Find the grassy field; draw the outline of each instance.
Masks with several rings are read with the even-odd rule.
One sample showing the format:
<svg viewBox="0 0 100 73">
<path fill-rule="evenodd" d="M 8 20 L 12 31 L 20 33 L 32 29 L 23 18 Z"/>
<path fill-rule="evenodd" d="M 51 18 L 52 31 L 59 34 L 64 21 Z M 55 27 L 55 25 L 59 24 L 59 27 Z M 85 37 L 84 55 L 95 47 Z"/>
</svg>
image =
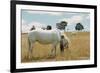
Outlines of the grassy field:
<svg viewBox="0 0 100 73">
<path fill-rule="evenodd" d="M 33 52 L 32 59 L 29 59 L 28 56 L 28 47 L 27 34 L 22 34 L 21 43 L 21 62 L 24 63 L 29 62 L 33 62 L 48 61 L 62 61 L 67 60 L 65 61 L 70 60 L 85 60 L 90 58 L 90 33 L 88 32 L 79 32 L 75 33 L 68 32 L 64 33 L 67 35 L 70 40 L 71 41 L 70 46 L 68 50 L 66 49 L 65 48 L 64 54 L 61 54 L 59 47 L 58 45 L 57 47 L 57 51 L 56 56 L 52 56 L 48 55 L 51 53 L 51 44 L 47 45 L 39 44 L 40 43 L 36 42 L 34 48 L 32 52 Z"/>
</svg>

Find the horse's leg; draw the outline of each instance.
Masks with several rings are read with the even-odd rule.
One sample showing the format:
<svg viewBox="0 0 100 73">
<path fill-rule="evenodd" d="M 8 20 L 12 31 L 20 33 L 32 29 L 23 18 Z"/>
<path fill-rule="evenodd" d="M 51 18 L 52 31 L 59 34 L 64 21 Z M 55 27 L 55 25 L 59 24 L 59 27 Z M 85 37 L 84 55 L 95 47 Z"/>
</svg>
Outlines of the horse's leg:
<svg viewBox="0 0 100 73">
<path fill-rule="evenodd" d="M 53 44 L 50 52 L 50 56 L 52 56 L 54 51 L 54 49 Z"/>
<path fill-rule="evenodd" d="M 56 44 L 53 44 L 54 54 L 55 57 L 56 55 Z"/>
<path fill-rule="evenodd" d="M 67 56 L 70 61 L 71 57 L 71 50 L 69 48 L 69 42 L 67 41 L 65 45 L 66 45 L 65 48 L 66 48 Z"/>
<path fill-rule="evenodd" d="M 53 56 L 54 52 L 54 44 L 52 44 L 51 53 L 50 51 L 50 56 Z"/>
<path fill-rule="evenodd" d="M 52 44 L 52 47 L 50 55 L 51 57 L 52 55 L 56 56 L 56 44 L 54 44 L 56 43 Z"/>
<path fill-rule="evenodd" d="M 56 55 L 56 45 L 54 46 L 55 50 L 55 57 Z"/>
<path fill-rule="evenodd" d="M 69 46 L 69 42 L 67 41 L 65 44 L 65 48 L 67 48 L 68 50 Z"/>
<path fill-rule="evenodd" d="M 68 40 L 65 44 L 66 52 L 67 50 L 70 54 L 69 44 Z"/>
</svg>

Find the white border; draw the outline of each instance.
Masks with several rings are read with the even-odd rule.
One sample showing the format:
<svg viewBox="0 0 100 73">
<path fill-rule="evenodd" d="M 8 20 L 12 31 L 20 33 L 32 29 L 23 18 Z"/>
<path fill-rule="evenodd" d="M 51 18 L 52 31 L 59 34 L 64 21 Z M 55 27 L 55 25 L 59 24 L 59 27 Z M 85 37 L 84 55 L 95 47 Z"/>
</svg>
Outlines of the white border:
<svg viewBox="0 0 100 73">
<path fill-rule="evenodd" d="M 92 9 L 79 8 L 75 8 L 65 7 L 67 8 L 63 7 L 55 7 L 45 6 L 41 6 L 27 5 L 16 5 L 16 69 L 34 68 L 45 67 L 61 66 L 65 66 L 78 65 L 94 64 L 94 29 L 93 31 L 94 27 L 94 10 Z M 58 62 L 60 61 L 54 62 L 41 62 L 35 63 L 37 62 L 29 63 L 21 63 L 21 46 L 20 48 L 21 44 L 21 26 L 20 28 L 21 22 L 21 9 L 25 9 L 38 10 L 46 10 L 51 11 L 49 10 L 54 11 L 64 11 L 79 12 L 89 12 L 90 14 L 90 25 L 91 23 L 90 28 L 90 49 L 91 47 L 90 52 L 90 60 L 85 60 L 71 61 L 62 61 Z"/>
</svg>

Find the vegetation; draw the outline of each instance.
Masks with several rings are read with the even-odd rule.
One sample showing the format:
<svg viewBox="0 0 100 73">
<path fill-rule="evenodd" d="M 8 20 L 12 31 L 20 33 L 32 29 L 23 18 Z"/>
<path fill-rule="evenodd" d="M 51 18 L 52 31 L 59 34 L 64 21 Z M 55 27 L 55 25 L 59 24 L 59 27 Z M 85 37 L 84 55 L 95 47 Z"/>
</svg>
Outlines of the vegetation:
<svg viewBox="0 0 100 73">
<path fill-rule="evenodd" d="M 50 44 L 46 45 L 48 44 L 44 45 L 46 44 L 39 44 L 37 41 L 34 45 L 34 47 L 32 53 L 32 57 L 31 61 L 28 57 L 28 52 L 29 54 L 28 49 L 28 45 L 29 47 L 28 42 L 28 36 L 27 34 L 23 34 L 22 32 L 21 47 L 21 61 L 22 63 L 31 62 L 36 62 L 51 61 L 62 61 L 67 60 L 65 61 L 71 60 L 69 61 L 74 60 L 86 60 L 90 58 L 90 33 L 88 32 L 78 32 L 77 35 L 72 35 L 72 33 L 70 32 L 66 32 L 64 33 L 68 36 L 71 41 L 70 46 L 69 44 L 69 49 L 65 49 L 63 54 L 62 55 L 59 48 L 59 44 L 57 47 L 57 50 L 55 58 L 54 56 L 50 56 L 52 45 Z"/>
<path fill-rule="evenodd" d="M 79 31 L 84 29 L 84 27 L 81 23 L 77 23 L 75 27 L 75 29 Z"/>
<path fill-rule="evenodd" d="M 61 22 L 56 24 L 56 27 L 61 30 L 64 30 L 65 32 L 65 27 L 67 26 L 67 22 L 65 21 L 61 21 Z"/>
</svg>

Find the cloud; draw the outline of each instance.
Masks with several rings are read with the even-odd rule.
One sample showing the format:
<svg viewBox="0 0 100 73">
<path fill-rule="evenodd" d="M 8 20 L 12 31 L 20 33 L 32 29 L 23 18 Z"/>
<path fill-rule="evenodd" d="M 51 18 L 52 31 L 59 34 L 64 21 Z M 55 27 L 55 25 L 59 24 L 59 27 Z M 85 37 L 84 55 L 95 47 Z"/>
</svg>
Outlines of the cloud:
<svg viewBox="0 0 100 73">
<path fill-rule="evenodd" d="M 22 27 L 21 31 L 24 33 L 28 31 L 29 28 L 26 21 L 22 19 Z"/>
<path fill-rule="evenodd" d="M 35 26 L 37 28 L 41 28 L 46 26 L 47 25 L 37 22 L 34 21 L 32 22 L 29 24 L 28 23 L 29 27 Z"/>
<path fill-rule="evenodd" d="M 55 12 L 43 11 L 25 11 L 32 14 L 46 14 L 58 16 L 64 14 L 60 12 Z"/>
<path fill-rule="evenodd" d="M 81 15 L 75 15 L 69 18 L 65 18 L 60 20 L 60 21 L 64 21 L 68 22 L 69 26 L 71 24 L 75 24 L 80 22 L 85 18 Z"/>
<path fill-rule="evenodd" d="M 86 18 L 86 19 L 90 19 L 90 18 L 89 14 Z"/>
<path fill-rule="evenodd" d="M 27 33 L 29 31 L 29 27 L 25 24 L 23 25 L 22 26 L 22 33 Z"/>
<path fill-rule="evenodd" d="M 26 24 L 26 22 L 23 18 L 22 20 L 22 24 Z"/>
<path fill-rule="evenodd" d="M 39 29 L 43 27 L 46 27 L 46 25 L 38 22 L 33 21 L 35 22 L 28 23 L 24 20 L 22 20 L 22 33 L 26 33 L 33 27 L 31 26 L 35 26 L 36 29 Z"/>
</svg>

